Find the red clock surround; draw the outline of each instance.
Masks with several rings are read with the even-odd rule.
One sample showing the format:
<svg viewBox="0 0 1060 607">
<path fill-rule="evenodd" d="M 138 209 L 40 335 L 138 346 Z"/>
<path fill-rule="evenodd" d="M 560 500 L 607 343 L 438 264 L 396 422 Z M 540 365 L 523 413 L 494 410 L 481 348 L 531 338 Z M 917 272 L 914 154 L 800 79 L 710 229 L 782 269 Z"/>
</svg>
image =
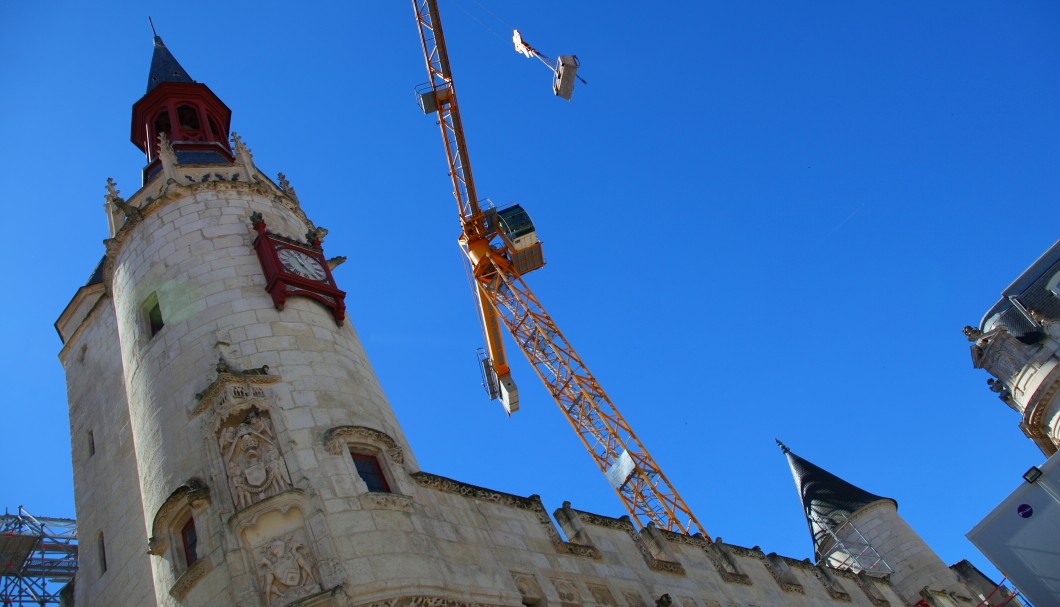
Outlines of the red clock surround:
<svg viewBox="0 0 1060 607">
<path fill-rule="evenodd" d="M 311 231 L 308 235 L 306 244 L 268 231 L 263 218 L 258 212 L 250 216 L 253 227 L 258 234 L 253 243 L 264 272 L 266 283 L 265 288 L 270 294 L 277 309 L 283 310 L 286 298 L 293 295 L 307 297 L 315 300 L 331 310 L 336 323 L 341 326 L 345 317 L 345 292 L 337 288 L 328 263 L 323 253 L 320 237 Z M 318 263 L 323 270 L 324 277 L 318 280 L 289 270 L 280 260 L 280 252 L 286 249 L 295 251 L 299 257 L 306 256 Z"/>
</svg>

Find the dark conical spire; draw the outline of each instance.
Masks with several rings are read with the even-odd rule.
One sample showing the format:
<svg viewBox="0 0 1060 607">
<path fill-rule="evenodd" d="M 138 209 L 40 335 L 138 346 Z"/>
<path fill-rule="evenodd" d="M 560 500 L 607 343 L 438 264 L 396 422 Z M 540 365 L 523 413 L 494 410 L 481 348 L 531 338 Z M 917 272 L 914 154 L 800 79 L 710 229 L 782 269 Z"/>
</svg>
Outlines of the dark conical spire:
<svg viewBox="0 0 1060 607">
<path fill-rule="evenodd" d="M 818 526 L 821 521 L 842 521 L 858 510 L 872 503 L 882 500 L 887 500 L 897 504 L 895 500 L 870 493 L 840 478 L 796 455 L 785 445 L 777 439 L 778 444 L 787 457 L 793 476 L 814 541 L 816 550 L 821 539 Z"/>
<path fill-rule="evenodd" d="M 152 21 L 152 31 L 154 35 L 154 49 L 147 87 L 147 93 L 163 82 L 176 82 L 193 83 L 194 81 L 174 57 L 154 30 Z"/>
<path fill-rule="evenodd" d="M 811 512 L 823 517 L 834 518 L 838 515 L 847 516 L 867 505 L 880 500 L 895 500 L 870 493 L 838 477 L 791 452 L 783 443 L 777 441 L 788 460 L 806 515 L 810 516 Z"/>
</svg>

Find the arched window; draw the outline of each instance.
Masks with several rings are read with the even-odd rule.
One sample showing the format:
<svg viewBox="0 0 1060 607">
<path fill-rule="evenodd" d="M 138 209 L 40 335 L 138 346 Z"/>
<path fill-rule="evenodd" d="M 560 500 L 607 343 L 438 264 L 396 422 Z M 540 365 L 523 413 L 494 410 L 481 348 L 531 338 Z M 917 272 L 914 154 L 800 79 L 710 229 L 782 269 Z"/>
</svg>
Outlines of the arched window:
<svg viewBox="0 0 1060 607">
<path fill-rule="evenodd" d="M 167 136 L 171 136 L 171 124 L 169 114 L 167 110 L 162 110 L 156 117 L 154 121 L 154 127 L 156 138 L 158 133 L 165 132 Z"/>
<path fill-rule="evenodd" d="M 219 124 L 214 118 L 213 116 L 208 114 L 207 119 L 210 131 L 212 135 L 215 140 L 221 142 L 225 142 L 226 139 L 221 131 Z"/>
<path fill-rule="evenodd" d="M 177 108 L 178 121 L 182 139 L 197 141 L 203 139 L 202 127 L 197 109 L 190 105 L 182 105 Z"/>
</svg>

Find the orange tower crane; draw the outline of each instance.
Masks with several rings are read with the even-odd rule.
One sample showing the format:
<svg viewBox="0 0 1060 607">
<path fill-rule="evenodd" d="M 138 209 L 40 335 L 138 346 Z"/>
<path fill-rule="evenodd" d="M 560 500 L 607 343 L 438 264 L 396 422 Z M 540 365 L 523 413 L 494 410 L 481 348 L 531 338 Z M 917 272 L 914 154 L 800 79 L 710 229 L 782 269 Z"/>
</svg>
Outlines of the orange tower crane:
<svg viewBox="0 0 1060 607">
<path fill-rule="evenodd" d="M 518 204 L 501 210 L 477 198 L 452 76 L 436 0 L 412 0 L 430 81 L 419 90 L 424 113 L 437 113 L 461 225 L 459 243 L 469 263 L 487 344 L 482 362 L 486 388 L 492 398 L 499 399 L 510 414 L 518 409 L 519 396 L 508 365 L 501 336 L 501 324 L 505 326 L 536 371 L 638 526 L 652 524 L 665 530 L 710 537 L 522 278 L 524 274 L 544 266 L 541 245 L 528 215 Z"/>
</svg>

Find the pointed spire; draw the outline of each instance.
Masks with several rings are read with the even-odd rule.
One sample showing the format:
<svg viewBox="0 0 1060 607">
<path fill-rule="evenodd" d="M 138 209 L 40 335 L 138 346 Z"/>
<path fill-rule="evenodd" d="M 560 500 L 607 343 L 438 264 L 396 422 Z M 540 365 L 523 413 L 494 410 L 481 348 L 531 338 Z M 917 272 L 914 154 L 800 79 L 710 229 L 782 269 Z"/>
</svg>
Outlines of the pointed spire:
<svg viewBox="0 0 1060 607">
<path fill-rule="evenodd" d="M 855 512 L 868 505 L 881 500 L 891 501 L 897 508 L 897 502 L 893 499 L 872 494 L 840 478 L 793 453 L 785 444 L 776 440 L 782 451 L 787 457 L 815 545 L 815 552 L 822 547 L 817 545 L 822 539 L 818 523 L 825 521 L 844 520 Z"/>
<path fill-rule="evenodd" d="M 147 87 L 147 93 L 163 82 L 180 82 L 193 83 L 193 80 L 170 52 L 156 32 L 153 23 L 149 17 L 154 38 L 154 49 Z"/>
<path fill-rule="evenodd" d="M 808 516 L 813 512 L 823 517 L 833 518 L 837 515 L 848 516 L 866 505 L 881 500 L 895 500 L 870 493 L 838 477 L 791 452 L 785 445 L 778 440 L 778 444 L 787 457 L 804 508 Z"/>
</svg>

